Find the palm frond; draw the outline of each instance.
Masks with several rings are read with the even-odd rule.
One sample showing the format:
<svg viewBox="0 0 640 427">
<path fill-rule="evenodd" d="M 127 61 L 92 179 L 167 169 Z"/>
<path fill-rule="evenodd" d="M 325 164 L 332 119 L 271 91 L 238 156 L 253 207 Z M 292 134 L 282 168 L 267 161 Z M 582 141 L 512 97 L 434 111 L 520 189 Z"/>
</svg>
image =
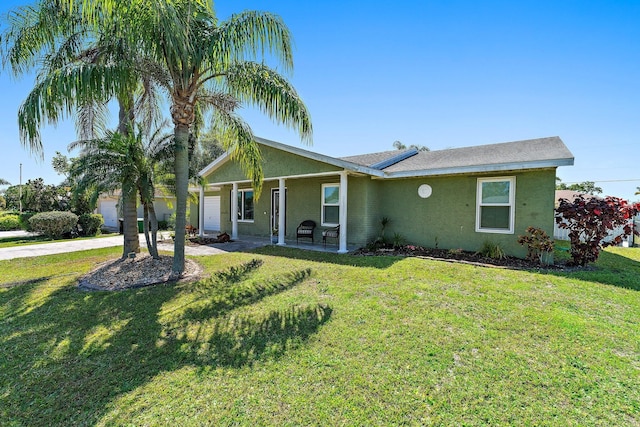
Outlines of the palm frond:
<svg viewBox="0 0 640 427">
<path fill-rule="evenodd" d="M 291 84 L 282 76 L 275 71 L 264 65 L 251 62 L 243 62 L 235 64 L 229 68 L 226 74 L 226 83 L 232 95 L 245 103 L 256 106 L 265 114 L 274 120 L 296 130 L 304 141 L 311 143 L 312 139 L 312 127 L 310 115 L 305 105 Z"/>
<path fill-rule="evenodd" d="M 232 112 L 221 110 L 215 110 L 215 117 L 216 125 L 219 129 L 223 129 L 226 134 L 222 141 L 224 147 L 230 154 L 232 158 L 237 161 L 245 174 L 252 182 L 256 199 L 260 197 L 263 179 L 262 158 L 259 147 L 249 126 L 242 118 Z"/>
<path fill-rule="evenodd" d="M 286 72 L 293 70 L 292 38 L 291 34 L 281 17 L 271 13 L 256 11 L 245 11 L 234 15 L 229 19 L 219 25 L 211 35 L 209 49 L 209 53 L 216 62 L 213 68 L 221 66 L 226 68 L 235 62 L 250 59 L 270 57 L 276 59 Z"/>
<path fill-rule="evenodd" d="M 107 104 L 103 102 L 95 102 L 91 100 L 87 103 L 78 107 L 75 117 L 75 125 L 77 130 L 78 136 L 80 140 L 87 140 L 96 138 L 105 132 L 109 117 L 108 118 L 109 112 Z"/>
</svg>

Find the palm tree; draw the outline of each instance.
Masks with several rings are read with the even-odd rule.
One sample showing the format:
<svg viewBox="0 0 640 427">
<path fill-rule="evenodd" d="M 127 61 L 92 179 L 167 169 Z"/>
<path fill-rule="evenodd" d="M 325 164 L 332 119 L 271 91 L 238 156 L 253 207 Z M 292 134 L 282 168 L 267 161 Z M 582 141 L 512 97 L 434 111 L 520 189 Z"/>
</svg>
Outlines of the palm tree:
<svg viewBox="0 0 640 427">
<path fill-rule="evenodd" d="M 97 137 L 96 129 L 104 128 L 107 101 L 116 97 L 120 110 L 118 131 L 127 138 L 136 114 L 140 111 L 145 112 L 150 122 L 154 117 L 148 114 L 155 102 L 153 86 L 150 75 L 139 71 L 147 68 L 135 62 L 138 58 L 117 35 L 116 31 L 105 22 L 100 25 L 90 25 L 81 19 L 78 10 L 65 12 L 58 0 L 43 0 L 36 6 L 19 8 L 10 15 L 11 26 L 3 38 L 4 49 L 3 54 L 4 63 L 10 65 L 14 74 L 19 75 L 42 63 L 35 86 L 20 108 L 18 116 L 22 143 L 36 153 L 42 154 L 42 144 L 38 130 L 44 122 L 55 123 L 76 108 L 76 122 L 81 140 Z M 124 229 L 123 257 L 132 252 L 139 252 L 135 191 L 126 180 L 122 182 Z M 134 103 L 134 92 L 141 87 L 145 87 L 138 101 Z"/>
<path fill-rule="evenodd" d="M 71 169 L 70 174 L 77 182 L 76 192 L 93 191 L 94 197 L 103 192 L 110 192 L 122 188 L 122 198 L 132 197 L 124 191 L 132 192 L 134 200 L 139 195 L 144 214 L 144 232 L 148 250 L 153 257 L 158 259 L 157 238 L 158 224 L 153 203 L 155 194 L 155 172 L 157 164 L 172 158 L 172 135 L 163 134 L 160 127 L 150 134 L 139 125 L 137 133 L 130 132 L 125 135 L 120 132 L 108 132 L 104 138 L 83 141 L 72 144 L 70 150 L 82 143 L 83 150 Z M 121 187 L 123 182 L 130 183 L 126 187 Z"/>
<path fill-rule="evenodd" d="M 260 194 L 262 179 L 261 157 L 250 127 L 235 112 L 242 103 L 256 106 L 274 120 L 296 129 L 303 140 L 311 141 L 312 128 L 308 111 L 290 83 L 280 74 L 262 63 L 251 61 L 263 56 L 278 63 L 285 72 L 293 68 L 291 36 L 282 19 L 269 13 L 247 11 L 234 16 L 225 22 L 217 22 L 210 0 L 59 0 L 61 6 L 67 6 L 66 10 L 80 10 L 85 21 L 115 29 L 126 46 L 132 46 L 154 60 L 158 67 L 152 69 L 166 71 L 167 79 L 160 79 L 170 96 L 172 118 L 174 126 L 174 166 L 176 185 L 176 233 L 173 272 L 180 275 L 184 269 L 184 241 L 188 187 L 188 149 L 197 115 L 202 108 L 211 108 L 217 125 L 233 136 L 233 142 L 225 147 L 240 164 L 253 183 L 256 197 Z"/>
<path fill-rule="evenodd" d="M 4 186 L 5 185 L 10 185 L 12 184 L 4 179 L 0 178 L 0 185 Z"/>
<path fill-rule="evenodd" d="M 188 186 L 188 145 L 199 108 L 212 108 L 215 122 L 233 137 L 233 142 L 225 145 L 252 180 L 257 197 L 260 193 L 262 182 L 261 157 L 250 127 L 234 112 L 242 103 L 255 105 L 274 120 L 296 128 L 303 139 L 311 140 L 312 126 L 306 107 L 289 82 L 277 72 L 263 64 L 249 61 L 261 52 L 266 52 L 281 64 L 286 71 L 292 68 L 291 35 L 280 18 L 271 14 L 249 11 L 233 16 L 229 21 L 218 23 L 210 6 L 194 1 L 163 2 L 163 8 L 141 27 L 146 48 L 167 70 L 171 78 L 168 88 L 171 98 L 171 113 L 174 126 L 175 145 L 174 150 L 176 186 L 176 233 L 173 270 L 176 275 L 184 271 L 184 240 Z M 166 31 L 176 23 L 181 23 L 181 29 Z"/>
</svg>

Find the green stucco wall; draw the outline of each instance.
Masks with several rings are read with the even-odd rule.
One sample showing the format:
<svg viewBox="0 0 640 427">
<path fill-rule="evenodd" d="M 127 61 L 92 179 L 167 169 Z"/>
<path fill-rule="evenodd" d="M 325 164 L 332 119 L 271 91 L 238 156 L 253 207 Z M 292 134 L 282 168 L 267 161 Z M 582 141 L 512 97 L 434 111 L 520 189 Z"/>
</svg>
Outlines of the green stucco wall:
<svg viewBox="0 0 640 427">
<path fill-rule="evenodd" d="M 380 214 L 389 218 L 387 237 L 391 238 L 396 232 L 403 236 L 407 242 L 424 246 L 450 249 L 459 248 L 471 251 L 477 251 L 486 240 L 499 244 L 507 254 L 524 257 L 527 251 L 517 243 L 518 236 L 524 234 L 528 226 L 537 226 L 553 236 L 553 220 L 555 177 L 555 169 L 542 170 L 502 174 L 457 176 L 437 178 L 427 178 L 385 181 L 381 187 L 380 199 L 384 201 L 380 205 Z M 513 234 L 475 232 L 477 177 L 499 177 L 501 176 L 516 176 L 515 211 L 515 225 Z M 430 184 L 433 192 L 429 198 L 423 199 L 418 196 L 418 187 L 422 184 Z"/>
<path fill-rule="evenodd" d="M 292 154 L 266 146 L 261 145 L 260 149 L 263 160 L 263 173 L 265 178 L 297 175 L 338 171 L 337 167 L 324 163 Z M 223 183 L 247 180 L 247 178 L 239 166 L 235 161 L 230 160 L 216 170 L 206 178 L 209 183 Z"/>
</svg>

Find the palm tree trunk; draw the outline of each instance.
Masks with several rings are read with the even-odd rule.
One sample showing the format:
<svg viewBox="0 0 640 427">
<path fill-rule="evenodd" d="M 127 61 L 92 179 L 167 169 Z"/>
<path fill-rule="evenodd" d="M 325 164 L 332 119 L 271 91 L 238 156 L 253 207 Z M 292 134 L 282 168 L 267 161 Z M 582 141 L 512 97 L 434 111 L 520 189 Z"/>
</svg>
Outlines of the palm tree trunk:
<svg viewBox="0 0 640 427">
<path fill-rule="evenodd" d="M 151 202 L 149 206 L 149 223 L 151 231 L 151 247 L 149 247 L 149 251 L 154 259 L 159 259 L 157 241 L 158 223 L 153 202 Z"/>
<path fill-rule="evenodd" d="M 157 244 L 157 233 L 158 225 L 154 207 L 153 202 L 144 204 L 144 230 L 145 238 L 148 250 L 150 255 L 155 259 L 159 259 Z"/>
<path fill-rule="evenodd" d="M 131 183 L 123 182 L 122 185 L 123 207 L 123 234 L 124 241 L 123 258 L 127 257 L 130 252 L 140 253 L 140 246 L 138 234 L 136 190 Z M 119 111 L 119 117 L 118 132 L 124 136 L 128 136 L 133 122 L 133 111 L 131 107 L 133 104 L 133 95 L 128 95 L 124 97 L 118 97 Z"/>
<path fill-rule="evenodd" d="M 172 272 L 176 275 L 180 275 L 184 272 L 185 258 L 185 238 L 186 216 L 186 209 L 188 194 L 188 151 L 189 127 L 183 124 L 176 123 L 175 128 L 174 164 L 176 191 L 176 213 L 175 230 L 174 253 Z"/>
<path fill-rule="evenodd" d="M 131 183 L 123 182 L 122 190 L 123 210 L 123 229 L 124 241 L 123 258 L 126 258 L 130 252 L 139 253 L 140 251 L 140 247 L 138 234 L 138 230 L 136 206 L 136 191 L 132 188 Z"/>
</svg>

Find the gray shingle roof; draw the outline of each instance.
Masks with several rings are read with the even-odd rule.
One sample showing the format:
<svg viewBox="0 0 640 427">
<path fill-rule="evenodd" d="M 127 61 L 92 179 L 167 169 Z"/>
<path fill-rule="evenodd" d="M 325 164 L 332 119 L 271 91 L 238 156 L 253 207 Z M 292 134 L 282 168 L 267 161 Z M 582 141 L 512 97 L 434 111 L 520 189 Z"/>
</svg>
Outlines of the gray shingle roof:
<svg viewBox="0 0 640 427">
<path fill-rule="evenodd" d="M 392 151 L 387 151 L 375 153 L 371 153 L 359 155 L 344 157 L 339 158 L 342 160 L 347 161 L 369 167 L 376 164 L 392 159 L 399 154 L 406 153 L 412 150 L 390 150 Z"/>
<path fill-rule="evenodd" d="M 520 141 L 425 152 L 421 151 L 408 158 L 383 169 L 387 173 L 398 173 L 416 171 L 460 169 L 483 166 L 519 164 L 531 164 L 548 161 L 565 161 L 569 164 L 573 164 L 573 155 L 558 136 Z M 387 152 L 348 157 L 342 159 L 358 164 L 369 166 L 398 153 L 398 151 L 389 151 Z"/>
</svg>

